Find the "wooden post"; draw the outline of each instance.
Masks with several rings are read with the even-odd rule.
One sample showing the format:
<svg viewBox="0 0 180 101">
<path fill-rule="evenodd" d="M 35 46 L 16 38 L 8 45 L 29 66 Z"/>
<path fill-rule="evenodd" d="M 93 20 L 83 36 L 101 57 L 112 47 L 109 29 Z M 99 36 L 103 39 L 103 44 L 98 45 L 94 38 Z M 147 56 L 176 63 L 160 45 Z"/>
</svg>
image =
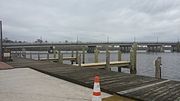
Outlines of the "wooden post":
<svg viewBox="0 0 180 101">
<path fill-rule="evenodd" d="M 110 71 L 111 67 L 110 69 L 110 52 L 108 51 L 106 51 L 106 68 L 105 66 L 106 70 Z"/>
<path fill-rule="evenodd" d="M 38 60 L 40 60 L 40 53 L 38 51 Z"/>
<path fill-rule="evenodd" d="M 130 69 L 130 73 L 132 74 L 136 74 L 137 73 L 136 68 L 136 59 L 137 55 L 136 57 L 137 53 L 136 50 L 137 52 L 137 44 L 136 43 L 134 44 L 133 45 L 130 51 L 130 66 L 131 64 Z"/>
<path fill-rule="evenodd" d="M 49 51 L 47 54 L 47 59 L 49 62 Z"/>
<path fill-rule="evenodd" d="M 155 61 L 155 77 L 159 79 L 161 79 L 161 57 L 158 57 Z"/>
<path fill-rule="evenodd" d="M 78 66 L 81 67 L 81 54 L 79 54 L 78 59 Z"/>
<path fill-rule="evenodd" d="M 94 57 L 95 55 L 94 60 L 95 61 L 93 62 L 98 63 L 98 58 L 99 52 L 97 48 L 95 50 Z"/>
<path fill-rule="evenodd" d="M 82 62 L 84 65 L 85 61 L 85 47 L 83 47 L 82 51 L 83 51 L 82 58 Z"/>
<path fill-rule="evenodd" d="M 26 60 L 26 50 L 24 53 L 24 57 Z"/>
<path fill-rule="evenodd" d="M 120 50 L 118 52 L 118 61 L 121 61 L 121 58 L 122 54 Z M 118 72 L 121 72 L 121 67 L 118 67 Z"/>
<path fill-rule="evenodd" d="M 32 53 L 30 51 L 30 59 L 32 59 Z"/>
<path fill-rule="evenodd" d="M 72 57 L 74 57 L 74 51 L 72 51 L 71 56 Z"/>
<path fill-rule="evenodd" d="M 74 51 L 72 51 L 71 56 L 72 57 L 74 57 Z M 73 64 L 74 60 L 71 60 L 71 64 Z"/>
<path fill-rule="evenodd" d="M 56 50 L 53 50 L 54 60 L 56 57 Z"/>
<path fill-rule="evenodd" d="M 58 62 L 61 64 L 63 64 L 63 55 L 59 50 L 58 57 Z"/>
<path fill-rule="evenodd" d="M 76 64 L 78 64 L 78 51 L 76 51 Z"/>
</svg>

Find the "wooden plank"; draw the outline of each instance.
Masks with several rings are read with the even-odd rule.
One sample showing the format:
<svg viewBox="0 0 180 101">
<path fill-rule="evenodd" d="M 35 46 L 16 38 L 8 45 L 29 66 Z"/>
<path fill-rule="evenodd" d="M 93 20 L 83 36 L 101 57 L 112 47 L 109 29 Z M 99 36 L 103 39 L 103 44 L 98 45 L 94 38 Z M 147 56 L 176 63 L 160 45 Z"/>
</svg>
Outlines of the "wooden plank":
<svg viewBox="0 0 180 101">
<path fill-rule="evenodd" d="M 101 67 L 104 68 L 104 66 L 106 66 L 106 62 L 101 62 L 101 63 L 86 63 L 86 64 L 82 64 L 81 67 L 97 67 L 100 68 Z M 130 62 L 129 61 L 113 61 L 113 62 L 110 62 L 110 64 L 111 66 L 129 66 L 130 65 Z M 78 65 L 74 64 L 74 66 L 78 66 Z M 103 66 L 103 67 L 102 66 Z"/>
</svg>

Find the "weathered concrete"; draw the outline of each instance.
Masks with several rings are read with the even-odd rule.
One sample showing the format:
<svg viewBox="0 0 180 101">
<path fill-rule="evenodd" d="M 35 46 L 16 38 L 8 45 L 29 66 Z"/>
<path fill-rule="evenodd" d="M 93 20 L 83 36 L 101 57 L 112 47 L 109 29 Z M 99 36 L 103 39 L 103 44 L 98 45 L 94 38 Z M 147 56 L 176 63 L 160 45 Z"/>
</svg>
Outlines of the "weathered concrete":
<svg viewBox="0 0 180 101">
<path fill-rule="evenodd" d="M 28 68 L 18 68 L 20 69 L 2 70 L 0 72 L 0 97 L 1 101 L 91 101 L 92 89 L 91 89 L 62 80 L 36 71 Z M 102 93 L 102 97 L 108 97 L 111 95 L 104 93 Z"/>
</svg>

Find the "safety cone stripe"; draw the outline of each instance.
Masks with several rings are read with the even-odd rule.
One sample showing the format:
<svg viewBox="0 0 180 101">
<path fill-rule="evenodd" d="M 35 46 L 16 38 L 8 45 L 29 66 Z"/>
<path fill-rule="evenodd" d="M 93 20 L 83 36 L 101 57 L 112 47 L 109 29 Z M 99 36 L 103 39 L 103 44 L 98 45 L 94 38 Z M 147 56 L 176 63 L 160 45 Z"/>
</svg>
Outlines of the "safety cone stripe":
<svg viewBox="0 0 180 101">
<path fill-rule="evenodd" d="M 101 96 L 101 92 L 93 92 L 93 95 L 96 96 Z"/>
</svg>

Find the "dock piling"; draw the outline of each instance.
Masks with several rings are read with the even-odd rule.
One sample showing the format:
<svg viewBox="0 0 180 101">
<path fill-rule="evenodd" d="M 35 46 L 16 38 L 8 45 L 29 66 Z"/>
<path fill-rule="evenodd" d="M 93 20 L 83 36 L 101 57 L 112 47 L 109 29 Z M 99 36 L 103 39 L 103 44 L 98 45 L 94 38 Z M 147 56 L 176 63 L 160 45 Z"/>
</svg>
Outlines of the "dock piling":
<svg viewBox="0 0 180 101">
<path fill-rule="evenodd" d="M 47 54 L 47 59 L 49 62 L 49 51 Z"/>
<path fill-rule="evenodd" d="M 30 50 L 30 59 L 32 59 L 32 54 Z"/>
<path fill-rule="evenodd" d="M 76 52 L 76 64 L 78 64 L 78 49 Z"/>
<path fill-rule="evenodd" d="M 38 51 L 38 60 L 40 60 L 40 53 Z"/>
<path fill-rule="evenodd" d="M 58 50 L 58 62 L 61 64 L 63 64 L 63 55 L 60 50 L 59 52 Z"/>
<path fill-rule="evenodd" d="M 161 64 L 162 66 L 161 61 L 161 57 L 158 57 L 155 61 L 155 77 L 159 79 L 161 79 Z"/>
<path fill-rule="evenodd" d="M 130 51 L 130 65 L 131 63 L 130 70 L 131 75 L 132 74 L 136 74 L 137 72 L 136 68 L 136 64 L 137 50 L 137 45 L 138 44 L 134 43 Z"/>
<path fill-rule="evenodd" d="M 82 51 L 83 51 L 82 58 L 82 62 L 84 65 L 85 61 L 85 47 L 83 47 Z"/>
<path fill-rule="evenodd" d="M 71 52 L 71 57 L 74 57 L 74 51 Z M 71 60 L 71 64 L 73 64 L 73 62 L 75 61 Z"/>
<path fill-rule="evenodd" d="M 106 54 L 106 68 L 105 66 L 106 70 L 110 71 L 110 53 L 107 49 Z"/>
<path fill-rule="evenodd" d="M 93 62 L 98 63 L 98 58 L 99 52 L 97 48 L 95 50 L 94 57 L 95 55 L 94 60 L 95 61 Z"/>
<path fill-rule="evenodd" d="M 122 54 L 120 50 L 118 52 L 118 61 L 121 61 L 121 58 Z M 121 72 L 121 67 L 118 67 L 118 72 Z"/>
<path fill-rule="evenodd" d="M 79 54 L 78 59 L 78 66 L 81 67 L 81 54 Z"/>
</svg>

